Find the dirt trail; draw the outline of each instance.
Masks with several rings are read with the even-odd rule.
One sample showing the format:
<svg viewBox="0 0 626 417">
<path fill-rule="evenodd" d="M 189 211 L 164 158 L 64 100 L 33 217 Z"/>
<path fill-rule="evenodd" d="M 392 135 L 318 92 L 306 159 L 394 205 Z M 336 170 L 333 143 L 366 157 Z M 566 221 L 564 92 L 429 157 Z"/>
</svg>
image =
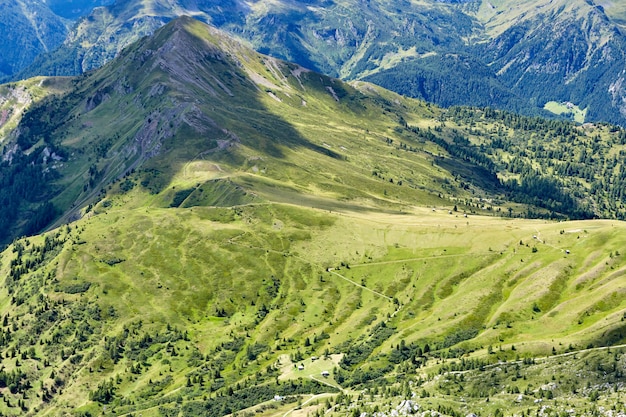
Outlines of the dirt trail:
<svg viewBox="0 0 626 417">
<path fill-rule="evenodd" d="M 626 348 L 626 343 L 621 345 L 599 347 L 595 348 L 591 348 L 583 349 L 565 353 L 547 356 L 532 358 L 535 364 L 541 362 L 546 362 L 550 360 L 584 353 L 594 351 L 598 351 L 612 349 Z M 505 365 L 510 365 L 521 364 L 525 362 L 522 360 L 516 360 L 518 361 L 502 362 L 498 362 L 493 364 L 485 365 L 482 369 L 489 369 Z M 463 374 L 471 372 L 476 371 L 476 369 L 469 369 L 471 370 L 457 371 L 451 371 L 445 373 L 447 374 Z"/>
<path fill-rule="evenodd" d="M 390 301 L 394 301 L 393 300 L 392 298 L 387 296 L 372 289 L 366 287 L 334 271 L 334 268 L 329 268 L 328 271 L 333 274 L 351 283 L 356 286 L 371 292 Z"/>
</svg>

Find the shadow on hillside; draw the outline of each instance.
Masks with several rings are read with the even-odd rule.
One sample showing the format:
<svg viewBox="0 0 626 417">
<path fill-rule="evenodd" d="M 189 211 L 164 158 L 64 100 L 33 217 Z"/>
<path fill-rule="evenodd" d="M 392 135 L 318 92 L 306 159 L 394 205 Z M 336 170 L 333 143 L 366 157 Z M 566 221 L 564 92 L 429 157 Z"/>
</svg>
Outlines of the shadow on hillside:
<svg viewBox="0 0 626 417">
<path fill-rule="evenodd" d="M 157 193 L 169 185 L 171 178 L 183 169 L 192 160 L 208 160 L 238 168 L 246 164 L 246 159 L 239 150 L 239 144 L 258 152 L 258 159 L 285 160 L 287 150 L 296 152 L 303 149 L 317 153 L 320 157 L 343 161 L 345 156 L 302 136 L 294 126 L 279 113 L 290 111 L 293 103 L 281 102 L 270 108 L 264 102 L 269 95 L 278 100 L 273 91 L 274 87 L 265 87 L 266 81 L 259 81 L 260 75 L 250 76 L 241 65 L 219 51 L 205 61 L 193 75 L 198 80 L 182 87 L 182 91 L 176 92 L 177 97 L 193 98 L 193 106 L 201 111 L 192 122 L 180 128 L 177 135 L 168 140 L 163 152 L 147 163 L 146 167 L 159 172 L 161 177 L 151 191 Z M 289 91 L 294 95 L 315 93 L 319 95 L 327 95 L 329 100 L 333 100 L 328 88 L 332 85 L 340 95 L 346 93 L 339 84 L 324 76 L 309 72 L 300 74 L 300 79 L 305 88 L 291 85 L 300 91 Z M 278 78 L 290 78 L 289 69 L 286 65 Z M 268 73 L 279 71 L 275 66 L 267 69 Z M 320 115 L 321 124 L 327 115 Z"/>
<path fill-rule="evenodd" d="M 225 51 L 187 32 L 188 21 L 180 19 L 168 25 L 172 31 L 164 41 L 156 35 L 133 48 L 126 49 L 117 59 L 101 69 L 80 77 L 76 82 L 75 90 L 63 97 L 34 106 L 23 116 L 19 131 L 18 143 L 23 151 L 29 150 L 29 170 L 47 174 L 29 179 L 26 189 L 39 190 L 35 196 L 12 189 L 12 198 L 17 201 L 11 207 L 24 207 L 10 221 L 29 228 L 15 228 L 2 240 L 8 241 L 21 234 L 38 232 L 54 222 L 65 221 L 82 207 L 94 201 L 100 192 L 132 170 L 139 170 L 141 178 L 138 182 L 153 193 L 159 193 L 169 186 L 173 177 L 194 160 L 212 161 L 237 168 L 246 164 L 246 159 L 239 150 L 239 143 L 256 151 L 259 158 L 279 160 L 286 158 L 286 150 L 296 151 L 304 149 L 338 161 L 344 160 L 345 156 L 305 139 L 286 119 L 276 113 L 289 103 L 279 103 L 270 110 L 263 102 L 269 92 L 257 78 L 256 84 L 238 62 L 233 61 Z M 328 88 L 332 84 L 340 96 L 346 93 L 340 85 L 319 74 L 308 73 L 301 75 L 307 94 L 314 90 L 331 98 Z M 0 169 L 0 176 L 15 177 L 15 166 L 5 163 Z M 62 162 L 52 169 L 47 149 L 62 157 Z M 71 176 L 71 193 L 58 185 L 68 183 Z M 106 130 L 91 129 L 94 121 Z M 44 204 L 48 204 L 46 214 L 37 209 Z M 56 207 L 52 217 L 49 205 L 52 200 Z M 71 145 L 61 143 L 69 136 Z M 276 71 L 276 67 L 267 69 L 268 73 Z M 290 75 L 285 67 L 285 78 Z"/>
<path fill-rule="evenodd" d="M 626 343 L 626 322 L 623 322 L 611 329 L 606 331 L 592 343 L 594 347 L 598 347 L 618 345 Z"/>
</svg>

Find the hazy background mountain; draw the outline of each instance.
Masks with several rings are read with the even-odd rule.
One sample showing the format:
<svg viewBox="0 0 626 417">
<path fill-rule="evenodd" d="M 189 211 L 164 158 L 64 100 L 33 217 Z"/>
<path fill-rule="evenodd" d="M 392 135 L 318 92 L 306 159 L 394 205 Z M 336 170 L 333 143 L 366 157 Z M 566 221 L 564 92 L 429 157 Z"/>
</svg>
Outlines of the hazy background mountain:
<svg viewBox="0 0 626 417">
<path fill-rule="evenodd" d="M 70 22 L 53 13 L 44 3 L 38 0 L 1 0 L 0 5 L 0 48 L 0 79 L 6 76 L 11 76 L 31 64 L 34 59 L 40 54 L 54 50 L 63 42 L 68 32 L 68 26 Z"/>
<path fill-rule="evenodd" d="M 66 40 L 70 29 L 74 24 L 75 20 L 81 16 L 89 14 L 97 6 L 112 4 L 114 0 L 0 0 L 0 37 L 2 41 L 0 45 L 0 79 L 9 79 L 33 63 L 35 58 L 41 54 L 52 52 Z"/>
<path fill-rule="evenodd" d="M 115 57 L 125 47 L 145 36 L 149 35 L 175 17 L 188 15 L 205 22 L 244 24 L 244 12 L 248 7 L 235 1 L 174 1 L 156 0 L 142 1 L 133 0 L 117 2 L 109 7 L 97 8 L 88 16 L 79 20 L 68 35 L 64 44 L 57 50 L 41 56 L 28 68 L 16 77 L 25 78 L 38 74 L 53 75 L 76 75 L 92 69 L 98 68 Z"/>
<path fill-rule="evenodd" d="M 550 111 L 572 114 L 568 109 L 579 109 L 579 120 L 600 120 L 623 124 L 626 111 L 623 67 L 626 57 L 621 26 L 623 10 L 612 4 L 597 5 L 583 0 L 543 2 L 538 0 L 441 2 L 437 1 L 290 1 L 222 2 L 206 1 L 182 2 L 136 1 L 132 0 L 94 11 L 92 15 L 80 21 L 69 34 L 65 43 L 59 50 L 44 56 L 19 76 L 75 74 L 98 67 L 114 57 L 123 47 L 153 31 L 175 16 L 188 15 L 221 28 L 246 40 L 258 51 L 295 62 L 326 74 L 343 78 L 368 80 L 408 96 L 417 97 L 446 106 L 453 105 L 493 106 L 530 114 L 546 114 Z"/>
<path fill-rule="evenodd" d="M 484 3 L 477 15 L 484 23 L 489 40 L 479 51 L 484 60 L 495 70 L 500 80 L 515 93 L 524 96 L 532 103 L 541 106 L 553 100 L 570 102 L 587 111 L 587 120 L 602 120 L 623 124 L 626 113 L 626 97 L 623 87 L 625 73 L 623 64 L 626 60 L 626 45 L 624 36 L 619 27 L 605 12 L 604 8 L 588 1 L 572 2 L 559 1 L 546 3 L 526 1 L 508 5 L 509 2 L 501 2 L 491 10 Z"/>
<path fill-rule="evenodd" d="M 113 4 L 115 0 L 44 0 L 44 3 L 56 14 L 67 19 L 74 19 L 88 14 L 96 7 Z"/>
</svg>

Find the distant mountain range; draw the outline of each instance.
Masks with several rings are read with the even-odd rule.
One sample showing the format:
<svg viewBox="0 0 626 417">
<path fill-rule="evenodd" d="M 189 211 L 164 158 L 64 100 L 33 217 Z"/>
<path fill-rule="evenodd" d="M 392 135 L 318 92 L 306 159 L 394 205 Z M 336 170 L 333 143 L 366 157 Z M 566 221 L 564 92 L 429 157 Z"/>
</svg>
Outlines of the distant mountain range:
<svg viewBox="0 0 626 417">
<path fill-rule="evenodd" d="M 75 19 L 87 15 L 96 7 L 113 4 L 116 0 L 45 0 L 44 3 L 56 14 L 66 19 Z"/>
<path fill-rule="evenodd" d="M 221 28 L 247 41 L 260 52 L 292 61 L 311 69 L 348 80 L 367 80 L 405 95 L 424 99 L 443 106 L 458 105 L 490 106 L 533 115 L 549 115 L 551 111 L 579 121 L 601 121 L 626 124 L 626 42 L 622 30 L 624 11 L 612 3 L 602 4 L 583 0 L 555 1 L 526 0 L 517 2 L 472 0 L 464 1 L 334 1 L 326 0 L 257 2 L 201 0 L 194 1 L 130 0 L 92 9 L 108 1 L 51 2 L 48 9 L 38 3 L 23 4 L 19 10 L 42 10 L 40 28 L 26 30 L 20 39 L 35 44 L 35 48 L 16 47 L 18 39 L 5 43 L 14 53 L 3 54 L 2 72 L 16 80 L 38 75 L 74 75 L 99 67 L 113 58 L 126 46 L 178 16 L 187 15 Z M 16 8 L 0 18 L 5 22 L 29 22 Z M 567 103 L 579 112 L 579 117 L 567 110 L 555 110 L 554 104 Z M 74 23 L 60 18 L 75 18 L 93 9 L 90 14 Z"/>
<path fill-rule="evenodd" d="M 1 0 L 0 5 L 0 40 L 0 78 L 13 75 L 32 63 L 35 58 L 42 53 L 52 51 L 62 43 L 68 32 L 68 22 L 55 14 L 39 0 Z"/>
<path fill-rule="evenodd" d="M 580 112 L 576 120 L 626 123 L 625 40 L 622 30 L 624 12 L 620 6 L 582 0 L 549 2 L 530 0 L 516 2 L 471 0 L 467 1 L 332 1 L 328 0 L 255 2 L 202 0 L 194 1 L 146 1 L 130 0 L 94 10 L 89 16 L 79 19 L 67 32 L 65 26 L 50 24 L 47 32 L 55 41 L 21 56 L 7 55 L 4 73 L 19 79 L 37 75 L 75 75 L 100 66 L 114 57 L 126 46 L 178 16 L 187 15 L 221 28 L 247 41 L 258 51 L 295 62 L 308 68 L 348 80 L 360 79 L 370 81 L 405 95 L 424 99 L 444 106 L 457 105 L 491 106 L 533 115 L 549 115 L 555 104 L 568 103 Z M 74 18 L 100 2 L 51 2 L 50 7 L 61 15 Z M 566 109 L 555 111 L 573 119 L 576 115 Z"/>
<path fill-rule="evenodd" d="M 9 79 L 32 64 L 36 57 L 42 54 L 50 53 L 60 46 L 66 39 L 75 20 L 81 16 L 88 15 L 95 7 L 114 3 L 113 0 L 0 0 L 0 52 L 0 79 Z"/>
</svg>

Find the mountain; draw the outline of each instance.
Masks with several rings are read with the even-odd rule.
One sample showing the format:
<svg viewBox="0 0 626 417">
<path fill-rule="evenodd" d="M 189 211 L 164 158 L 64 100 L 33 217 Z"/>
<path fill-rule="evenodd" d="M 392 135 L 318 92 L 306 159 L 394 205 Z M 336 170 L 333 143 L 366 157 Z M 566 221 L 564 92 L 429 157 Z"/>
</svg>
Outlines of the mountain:
<svg viewBox="0 0 626 417">
<path fill-rule="evenodd" d="M 97 7 L 110 5 L 114 3 L 114 0 L 47 0 L 46 3 L 51 10 L 56 14 L 66 19 L 74 20 L 82 16 L 88 15 L 93 9 Z"/>
<path fill-rule="evenodd" d="M 133 0 L 116 2 L 107 7 L 95 8 L 92 13 L 78 21 L 68 35 L 63 45 L 57 50 L 42 55 L 28 68 L 15 78 L 27 78 L 37 74 L 56 75 L 74 75 L 98 68 L 118 55 L 122 49 L 145 36 L 149 35 L 172 19 L 180 16 L 189 15 L 205 22 L 224 21 L 241 23 L 240 14 L 244 7 L 235 1 L 218 1 L 212 0 L 190 1 L 170 1 L 156 0 L 142 1 Z"/>
<path fill-rule="evenodd" d="M 3 148 L 0 178 L 6 249 L 2 252 L 0 298 L 0 412 L 4 415 L 69 415 L 220 416 L 237 413 L 270 416 L 297 413 L 316 415 L 487 415 L 586 412 L 609 416 L 620 406 L 624 362 L 624 224 L 617 220 L 548 221 L 520 218 L 529 213 L 548 218 L 583 215 L 589 210 L 623 211 L 620 182 L 624 164 L 615 157 L 624 151 L 625 130 L 610 125 L 588 125 L 526 117 L 491 109 L 457 108 L 446 110 L 359 81 L 351 84 L 258 53 L 216 29 L 184 16 L 128 47 L 102 68 L 75 78 L 39 78 L 2 86 Z M 16 237 L 52 223 L 46 233 Z M 566 169 L 567 181 L 557 179 L 557 169 Z M 540 138 L 554 138 L 554 147 Z"/>
<path fill-rule="evenodd" d="M 487 57 L 485 61 L 496 69 L 500 80 L 516 94 L 521 94 L 541 105 L 550 101 L 572 102 L 587 110 L 587 120 L 601 120 L 623 124 L 625 95 L 622 88 L 624 73 L 622 65 L 626 58 L 626 41 L 620 29 L 607 15 L 604 9 L 592 2 L 553 2 L 549 4 L 528 1 L 514 6 L 503 5 L 483 19 L 491 38 L 487 46 L 479 51 Z M 516 19 L 515 25 L 510 24 L 512 18 Z"/>
<path fill-rule="evenodd" d="M 532 115 L 548 115 L 558 103 L 570 103 L 580 109 L 581 120 L 610 122 L 624 124 L 624 99 L 622 65 L 624 61 L 624 37 L 620 29 L 620 8 L 611 3 L 604 6 L 582 0 L 545 2 L 534 0 L 518 2 L 486 1 L 443 2 L 431 0 L 419 2 L 357 1 L 260 1 L 251 3 L 203 1 L 164 3 L 152 0 L 122 2 L 104 9 L 96 9 L 92 15 L 79 23 L 59 50 L 42 57 L 19 77 L 38 75 L 69 75 L 95 68 L 112 59 L 123 47 L 153 31 L 174 17 L 188 15 L 219 27 L 248 41 L 260 52 L 298 63 L 305 67 L 348 80 L 367 80 L 408 96 L 424 99 L 444 106 L 457 105 L 492 106 Z"/>
<path fill-rule="evenodd" d="M 454 108 L 446 111 L 401 97 L 361 82 L 350 85 L 291 64 L 281 63 L 279 72 L 270 59 L 229 40 L 223 41 L 239 52 L 224 62 L 202 61 L 203 52 L 182 57 L 175 47 L 153 46 L 154 38 L 128 46 L 119 57 L 99 70 L 72 80 L 65 78 L 42 79 L 10 84 L 2 92 L 4 157 L 0 167 L 4 182 L 0 189 L 2 229 L 1 243 L 80 216 L 80 208 L 93 203 L 111 182 L 146 164 L 162 177 L 142 179 L 157 193 L 169 184 L 171 159 L 214 152 L 198 141 L 179 149 L 172 138 L 197 134 L 209 137 L 215 152 L 252 136 L 255 141 L 243 145 L 273 157 L 277 166 L 285 165 L 283 148 L 309 149 L 337 160 L 348 160 L 352 171 L 348 184 L 369 184 L 366 194 L 310 174 L 303 178 L 316 178 L 338 193 L 372 199 L 374 205 L 387 204 L 383 178 L 410 186 L 396 198 L 398 204 L 414 204 L 421 199 L 452 202 L 489 212 L 512 211 L 530 217 L 582 219 L 596 217 L 624 219 L 623 167 L 616 155 L 623 151 L 625 132 L 615 126 L 597 125 L 576 126 L 570 123 L 525 117 L 491 109 Z M 367 146 L 359 156 L 348 157 L 343 148 L 349 149 L 354 135 L 369 137 L 368 130 L 379 132 L 373 137 L 384 138 L 385 146 Z M 381 165 L 379 155 L 387 153 L 390 146 L 399 149 L 403 163 Z M 38 85 L 38 103 L 21 112 L 12 107 L 16 101 L 25 108 L 31 103 L 29 86 Z M 344 126 L 331 135 L 345 142 L 333 143 L 319 120 L 326 120 L 326 126 Z M 306 190 L 311 186 L 302 178 L 295 189 Z M 166 149 L 163 164 L 153 159 Z M 289 125 L 300 126 L 298 133 L 284 127 Z M 251 65 L 249 56 L 265 65 Z M 423 168 L 433 164 L 440 166 L 436 171 Z M 312 106 L 321 96 L 328 102 Z M 372 122 L 380 127 L 363 128 Z M 287 172 L 293 168 L 280 168 L 277 172 Z"/>
<path fill-rule="evenodd" d="M 0 5 L 1 14 L 0 21 L 0 37 L 4 40 L 0 46 L 0 80 L 12 79 L 19 73 L 29 67 L 38 56 L 54 51 L 66 41 L 70 28 L 78 17 L 91 13 L 95 7 L 112 4 L 113 0 L 1 0 Z"/>
<path fill-rule="evenodd" d="M 0 79 L 13 75 L 32 63 L 35 57 L 45 52 L 50 52 L 58 47 L 64 40 L 68 31 L 67 26 L 68 22 L 52 12 L 43 2 L 36 0 L 2 0 L 0 4 L 2 15 L 0 22 L 0 36 L 3 40 L 0 46 Z"/>
</svg>

